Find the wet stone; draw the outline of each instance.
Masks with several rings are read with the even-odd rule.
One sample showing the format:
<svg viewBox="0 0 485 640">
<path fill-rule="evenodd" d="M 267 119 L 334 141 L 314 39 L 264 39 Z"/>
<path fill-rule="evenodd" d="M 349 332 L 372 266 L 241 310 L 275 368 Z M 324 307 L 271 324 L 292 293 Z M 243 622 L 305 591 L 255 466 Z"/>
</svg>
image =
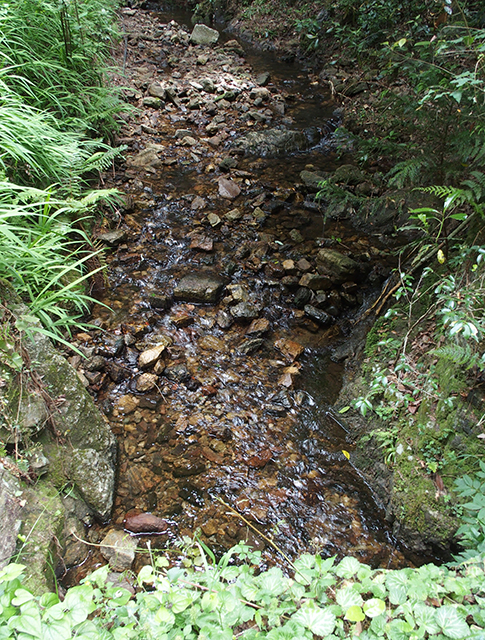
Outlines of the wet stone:
<svg viewBox="0 0 485 640">
<path fill-rule="evenodd" d="M 164 369 L 164 373 L 165 377 L 172 381 L 177 382 L 182 382 L 189 379 L 191 376 L 185 365 L 181 364 L 175 364 L 169 366 Z"/>
<path fill-rule="evenodd" d="M 238 352 L 244 355 L 248 355 L 253 353 L 257 351 L 264 343 L 264 339 L 260 338 L 251 338 L 243 341 L 237 348 Z"/>
<path fill-rule="evenodd" d="M 124 522 L 124 528 L 130 532 L 139 534 L 140 533 L 163 533 L 167 531 L 168 527 L 167 521 L 150 513 L 142 513 L 140 514 L 131 516 L 127 516 Z"/>
<path fill-rule="evenodd" d="M 163 353 L 166 349 L 171 343 L 171 339 L 167 337 L 164 341 L 157 345 L 141 353 L 138 359 L 138 366 L 141 368 L 147 368 L 154 365 L 160 358 Z"/>
<path fill-rule="evenodd" d="M 124 571 L 130 569 L 135 557 L 135 553 L 137 541 L 124 531 L 112 530 L 105 537 L 101 543 L 100 549 L 101 553 L 108 561 L 111 567 L 116 571 Z"/>
<path fill-rule="evenodd" d="M 237 208 L 236 208 L 226 213 L 224 217 L 228 220 L 232 222 L 236 221 L 242 218 L 243 214 L 241 210 Z"/>
<path fill-rule="evenodd" d="M 234 320 L 230 314 L 224 311 L 219 311 L 216 318 L 216 321 L 218 325 L 221 329 L 229 329 L 232 325 L 234 321 Z"/>
<path fill-rule="evenodd" d="M 133 396 L 129 395 L 124 395 L 119 398 L 114 407 L 120 412 L 126 415 L 130 414 L 136 410 L 139 404 L 139 399 Z"/>
<path fill-rule="evenodd" d="M 265 318 L 260 318 L 253 321 L 247 330 L 246 335 L 254 337 L 259 337 L 270 330 L 270 322 Z"/>
<path fill-rule="evenodd" d="M 158 375 L 149 373 L 144 373 L 137 378 L 136 385 L 136 390 L 139 392 L 146 392 L 150 391 L 156 387 L 158 380 Z"/>
<path fill-rule="evenodd" d="M 311 270 L 312 266 L 309 261 L 305 258 L 301 258 L 296 264 L 297 268 L 301 271 L 306 272 Z"/>
<path fill-rule="evenodd" d="M 296 308 L 302 308 L 309 303 L 312 297 L 312 294 L 310 289 L 304 287 L 300 287 L 296 293 L 294 299 L 294 304 Z"/>
<path fill-rule="evenodd" d="M 286 359 L 292 362 L 298 358 L 304 351 L 304 347 L 298 343 L 292 340 L 283 338 L 276 341 L 274 346 L 281 352 Z"/>
<path fill-rule="evenodd" d="M 258 308 L 254 305 L 248 302 L 241 302 L 234 306 L 230 308 L 230 312 L 232 316 L 236 319 L 241 320 L 252 320 L 258 317 L 259 313 Z"/>
<path fill-rule="evenodd" d="M 319 309 L 315 307 L 310 305 L 305 305 L 304 310 L 306 315 L 313 320 L 314 320 L 320 325 L 324 327 L 329 326 L 335 322 L 334 318 L 330 315 Z"/>
<path fill-rule="evenodd" d="M 208 237 L 204 236 L 194 236 L 190 244 L 190 249 L 194 249 L 206 252 L 210 252 L 213 250 L 214 244 L 212 239 Z M 220 217 L 219 220 L 220 223 Z M 214 214 L 209 214 L 212 215 Z"/>
<path fill-rule="evenodd" d="M 201 474 L 206 471 L 206 466 L 203 462 L 197 461 L 193 461 L 183 460 L 185 461 L 178 462 L 171 468 L 174 477 L 179 478 L 187 477 Z"/>
<path fill-rule="evenodd" d="M 154 82 L 149 85 L 148 89 L 148 93 L 152 96 L 156 98 L 158 98 L 162 100 L 165 100 L 166 96 L 166 91 L 164 87 L 158 83 Z"/>
<path fill-rule="evenodd" d="M 328 275 L 324 275 L 309 273 L 305 273 L 299 281 L 299 286 L 307 288 L 313 291 L 327 290 L 331 288 L 332 284 L 332 279 Z"/>
<path fill-rule="evenodd" d="M 186 485 L 179 490 L 179 497 L 193 505 L 197 507 L 203 507 L 204 503 L 203 492 L 197 487 L 191 483 L 187 483 Z"/>
<path fill-rule="evenodd" d="M 194 273 L 184 276 L 175 287 L 174 293 L 174 297 L 178 300 L 189 302 L 199 302 L 212 303 L 216 302 L 222 290 L 224 283 L 222 279 L 215 275 L 201 272 L 202 273 Z"/>
</svg>

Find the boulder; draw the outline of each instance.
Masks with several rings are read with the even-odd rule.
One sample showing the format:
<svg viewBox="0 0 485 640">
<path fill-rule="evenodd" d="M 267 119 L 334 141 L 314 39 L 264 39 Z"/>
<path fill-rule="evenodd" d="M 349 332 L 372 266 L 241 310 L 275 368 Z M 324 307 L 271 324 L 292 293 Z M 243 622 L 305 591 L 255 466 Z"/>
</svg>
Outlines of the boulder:
<svg viewBox="0 0 485 640">
<path fill-rule="evenodd" d="M 248 155 L 255 155 L 263 157 L 276 157 L 289 153 L 310 148 L 318 142 L 320 135 L 315 127 L 304 131 L 297 131 L 274 128 L 266 130 L 258 131 L 252 131 L 239 138 L 234 144 L 235 149 Z"/>
<path fill-rule="evenodd" d="M 325 248 L 319 250 L 317 257 L 318 265 L 318 269 L 320 273 L 327 276 L 336 283 L 341 283 L 347 280 L 355 279 L 359 275 L 360 267 L 358 263 L 352 259 L 337 251 L 332 249 Z"/>
<path fill-rule="evenodd" d="M 206 272 L 200 272 L 198 273 L 192 273 L 185 276 L 179 281 L 174 290 L 174 299 L 187 302 L 216 303 L 224 286 L 224 281 L 218 276 L 214 274 Z"/>
<path fill-rule="evenodd" d="M 85 500 L 97 518 L 103 520 L 109 517 L 113 502 L 117 448 L 116 440 L 110 430 L 109 424 L 94 404 L 93 400 L 84 387 L 75 369 L 58 353 L 49 339 L 38 331 L 31 339 L 26 339 L 24 345 L 36 374 L 43 382 L 46 391 L 53 400 L 59 399 L 52 417 L 56 431 L 64 441 L 63 446 L 55 442 L 45 447 L 45 453 L 50 461 L 53 457 L 57 462 L 56 483 L 59 487 L 70 481 L 76 490 Z M 12 309 L 15 314 L 22 315 L 24 321 L 28 321 L 34 329 L 40 324 L 37 319 L 28 315 L 28 310 L 22 305 L 18 305 Z"/>
<path fill-rule="evenodd" d="M 190 41 L 195 44 L 208 46 L 217 43 L 219 36 L 219 32 L 203 24 L 196 24 L 190 36 Z"/>
<path fill-rule="evenodd" d="M 21 513 L 20 498 L 21 493 L 19 483 L 17 479 L 0 465 L 0 511 L 1 515 L 0 522 L 0 569 L 7 565 L 16 548 L 18 534 L 20 529 L 21 521 L 20 517 Z"/>
</svg>

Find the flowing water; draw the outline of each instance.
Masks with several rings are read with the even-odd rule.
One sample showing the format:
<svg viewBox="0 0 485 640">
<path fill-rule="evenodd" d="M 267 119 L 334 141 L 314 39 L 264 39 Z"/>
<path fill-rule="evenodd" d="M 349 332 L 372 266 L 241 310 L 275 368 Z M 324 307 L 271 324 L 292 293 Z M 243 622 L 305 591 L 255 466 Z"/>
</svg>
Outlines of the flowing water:
<svg viewBox="0 0 485 640">
<path fill-rule="evenodd" d="M 173 138 L 175 130 L 190 127 L 198 134 L 208 121 L 173 106 L 143 115 L 127 133 L 132 154 L 148 143 L 165 144 L 164 158 L 171 158 L 160 171 L 130 171 L 116 179 L 134 197 L 135 207 L 120 224 L 126 236 L 107 258 L 109 286 L 101 299 L 111 310 L 98 306 L 93 317 L 105 332 L 93 332 L 80 346 L 103 359 L 103 368 L 86 373 L 93 393 L 108 417 L 120 443 L 118 488 L 112 522 L 92 529 L 90 538 L 97 543 L 109 528 L 122 528 L 129 514 L 152 513 L 167 520 L 168 531 L 156 536 L 140 536 L 140 546 L 164 547 L 167 542 L 199 530 L 202 539 L 218 553 L 243 539 L 262 551 L 266 563 L 281 562 L 281 556 L 256 530 L 261 531 L 290 557 L 309 550 L 326 556 L 351 554 L 375 566 L 403 566 L 408 560 L 366 485 L 347 457 L 353 446 L 330 406 L 337 398 L 344 366 L 331 360 L 332 347 L 345 342 L 353 322 L 388 271 L 393 261 L 384 247 L 340 223 L 324 223 L 323 214 L 301 188 L 300 172 L 310 165 L 321 171 L 332 171 L 338 162 L 329 132 L 334 105 L 321 87 L 314 87 L 301 67 L 281 63 L 269 54 L 247 49 L 245 62 L 237 62 L 253 75 L 267 70 L 271 75 L 271 89 L 285 95 L 285 117 L 292 129 L 319 128 L 324 138 L 304 153 L 286 154 L 275 159 L 240 155 L 230 175 L 242 189 L 241 195 L 231 202 L 217 196 L 217 158 L 230 155 L 227 145 L 245 127 L 232 105 L 226 106 L 223 118 L 229 135 L 216 150 L 179 145 Z M 316 252 L 327 245 L 366 263 L 368 278 L 349 288 L 347 296 L 338 287 L 326 292 L 326 309 L 331 307 L 337 322 L 328 328 L 320 325 L 294 305 L 300 272 L 283 261 L 307 259 L 314 266 Z M 221 276 L 227 288 L 216 302 L 202 303 L 173 299 L 173 290 L 186 274 Z M 167 345 L 160 359 L 150 370 L 140 367 L 140 354 L 159 344 Z M 173 19 L 182 25 L 187 16 L 161 13 L 151 17 L 168 35 L 178 28 L 167 24 Z M 174 63 L 157 74 L 183 81 L 184 71 Z M 240 301 L 255 311 L 238 318 L 230 311 Z M 227 223 L 225 214 L 238 206 L 243 217 Z M 75 576 L 75 580 L 100 559 L 95 553 Z M 210 226 L 206 214 L 217 214 L 223 222 Z M 265 212 L 261 219 L 252 214 L 257 205 Z M 129 48 L 128 63 L 137 56 Z"/>
</svg>

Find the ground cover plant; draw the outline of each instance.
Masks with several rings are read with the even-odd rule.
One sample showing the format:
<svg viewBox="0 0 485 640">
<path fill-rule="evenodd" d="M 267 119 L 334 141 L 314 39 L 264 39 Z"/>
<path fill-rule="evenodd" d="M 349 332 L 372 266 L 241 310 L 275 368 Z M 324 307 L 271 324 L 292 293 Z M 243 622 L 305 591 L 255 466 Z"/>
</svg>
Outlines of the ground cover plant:
<svg viewBox="0 0 485 640">
<path fill-rule="evenodd" d="M 87 577 L 82 584 L 68 590 L 63 600 L 51 592 L 37 597 L 22 587 L 23 565 L 10 564 L 0 572 L 0 638 L 108 639 L 133 638 L 231 640 L 235 638 L 282 640 L 296 638 L 316 639 L 359 638 L 363 640 L 447 639 L 483 638 L 485 623 L 485 576 L 482 557 L 478 556 L 456 567 L 450 568 L 427 565 L 417 569 L 375 570 L 348 556 L 341 561 L 305 554 L 294 562 L 290 577 L 277 567 L 259 572 L 260 554 L 241 544 L 226 553 L 217 563 L 212 552 L 195 540 L 184 540 L 184 555 L 176 567 L 165 556 L 152 556 L 135 579 L 136 593 L 108 580 L 109 566 L 102 567 Z"/>
</svg>

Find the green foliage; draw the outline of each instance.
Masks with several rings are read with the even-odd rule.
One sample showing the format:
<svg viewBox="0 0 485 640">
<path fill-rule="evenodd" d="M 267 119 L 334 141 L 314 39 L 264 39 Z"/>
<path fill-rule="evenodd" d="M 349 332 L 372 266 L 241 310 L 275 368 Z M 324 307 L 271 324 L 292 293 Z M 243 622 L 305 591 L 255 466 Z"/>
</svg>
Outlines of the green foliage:
<svg viewBox="0 0 485 640">
<path fill-rule="evenodd" d="M 170 567 L 165 557 L 155 558 L 154 565 L 146 565 L 138 575 L 136 595 L 107 581 L 109 566 L 102 567 L 86 578 L 81 585 L 68 590 L 63 602 L 53 593 L 37 597 L 22 587 L 22 565 L 11 564 L 0 572 L 0 638 L 29 638 L 129 639 L 232 639 L 236 637 L 248 640 L 267 638 L 273 640 L 359 637 L 364 640 L 417 638 L 441 640 L 482 637 L 485 620 L 481 604 L 485 595 L 485 582 L 482 566 L 483 560 L 478 558 L 455 569 L 439 568 L 432 565 L 397 571 L 375 570 L 348 556 L 340 562 L 306 554 L 295 561 L 295 574 L 290 579 L 277 567 L 260 572 L 253 561 L 258 562 L 258 555 L 241 543 L 216 562 L 204 555 L 201 566 Z"/>
<path fill-rule="evenodd" d="M 461 546 L 466 549 L 457 557 L 457 560 L 467 560 L 485 552 L 485 463 L 479 460 L 479 471 L 472 477 L 466 475 L 460 478 L 455 481 L 455 489 L 458 495 L 466 501 L 461 507 L 462 511 L 462 519 L 463 523 L 457 532 Z"/>
<path fill-rule="evenodd" d="M 59 199 L 51 191 L 17 186 L 7 182 L 0 182 L 0 251 L 2 258 L 0 265 L 0 277 L 9 281 L 29 306 L 31 313 L 41 321 L 45 333 L 60 341 L 64 332 L 74 326 L 82 326 L 81 320 L 88 310 L 93 299 L 86 293 L 86 280 L 98 270 L 91 271 L 85 267 L 94 254 L 90 249 L 90 241 L 80 225 L 80 218 L 87 216 L 98 201 L 113 198 L 116 192 L 111 190 L 93 192 L 80 199 Z M 29 331 L 30 324 L 24 317 L 23 325 L 16 328 Z"/>
<path fill-rule="evenodd" d="M 7 83 L 10 90 L 31 106 L 43 110 L 49 111 L 75 129 L 98 131 L 102 125 L 109 131 L 115 126 L 115 116 L 120 110 L 120 103 L 113 89 L 103 86 L 103 61 L 109 53 L 110 42 L 117 37 L 115 11 L 118 5 L 118 0 L 16 0 L 16 2 L 3 3 L 0 8 L 0 55 L 4 69 L 8 69 Z"/>
</svg>

